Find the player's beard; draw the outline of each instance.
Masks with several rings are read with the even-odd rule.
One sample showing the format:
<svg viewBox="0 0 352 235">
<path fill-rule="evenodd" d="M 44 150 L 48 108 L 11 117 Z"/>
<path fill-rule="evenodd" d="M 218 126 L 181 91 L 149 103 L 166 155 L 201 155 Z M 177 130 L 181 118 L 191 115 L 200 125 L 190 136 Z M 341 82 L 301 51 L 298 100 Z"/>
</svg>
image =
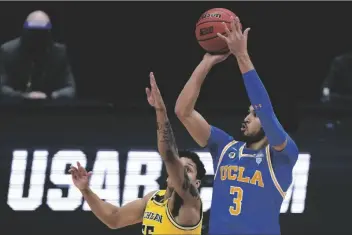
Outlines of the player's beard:
<svg viewBox="0 0 352 235">
<path fill-rule="evenodd" d="M 241 141 L 245 142 L 246 144 L 246 146 L 248 146 L 254 143 L 258 142 L 264 138 L 265 137 L 265 133 L 263 128 L 261 128 L 257 134 L 248 136 L 244 134 L 245 133 L 241 131 L 240 137 L 241 135 Z"/>
</svg>

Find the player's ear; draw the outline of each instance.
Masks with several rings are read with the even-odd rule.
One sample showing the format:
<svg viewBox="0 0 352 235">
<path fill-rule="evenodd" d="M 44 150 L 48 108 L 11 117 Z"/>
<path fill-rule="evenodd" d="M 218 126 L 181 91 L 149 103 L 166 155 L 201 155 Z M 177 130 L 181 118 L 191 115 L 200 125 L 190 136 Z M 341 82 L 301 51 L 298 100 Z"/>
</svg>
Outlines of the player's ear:
<svg viewBox="0 0 352 235">
<path fill-rule="evenodd" d="M 196 180 L 196 187 L 199 188 L 201 184 L 201 181 L 200 180 Z"/>
</svg>

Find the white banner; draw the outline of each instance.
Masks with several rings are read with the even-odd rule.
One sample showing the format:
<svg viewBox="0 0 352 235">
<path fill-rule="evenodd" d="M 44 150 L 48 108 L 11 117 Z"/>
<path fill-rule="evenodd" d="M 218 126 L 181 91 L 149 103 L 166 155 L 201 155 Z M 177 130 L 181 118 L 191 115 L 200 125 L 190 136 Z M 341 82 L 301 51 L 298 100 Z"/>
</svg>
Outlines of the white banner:
<svg viewBox="0 0 352 235">
<path fill-rule="evenodd" d="M 33 151 L 33 157 L 30 163 L 28 159 L 29 154 L 27 150 L 17 150 L 13 151 L 11 172 L 7 200 L 8 205 L 15 211 L 34 211 L 45 203 L 52 211 L 72 211 L 80 208 L 86 211 L 90 210 L 88 204 L 83 199 L 79 191 L 73 186 L 71 177 L 67 172 L 68 166 L 79 161 L 84 168 L 87 163 L 87 156 L 82 150 L 61 150 L 57 152 L 52 156 L 51 164 L 49 166 L 49 155 L 47 150 L 38 150 Z M 144 195 L 151 191 L 159 189 L 159 185 L 157 179 L 162 175 L 162 160 L 158 153 L 154 151 L 129 151 L 127 157 L 126 172 L 122 197 L 122 205 L 138 198 L 139 188 L 144 185 Z M 105 151 L 101 150 L 96 152 L 96 156 L 92 171 L 93 173 L 90 182 L 90 186 L 99 197 L 115 205 L 120 206 L 120 187 L 119 154 L 117 151 Z M 281 208 L 281 213 L 302 213 L 304 212 L 311 154 L 305 153 L 301 153 L 293 170 L 293 182 L 287 193 Z M 203 206 L 205 212 L 211 207 L 212 187 L 202 187 L 200 191 L 204 206 Z M 200 156 L 206 168 L 207 175 L 214 175 L 212 158 L 209 152 L 197 152 Z M 28 164 L 31 164 L 29 180 L 26 180 L 26 169 Z M 63 189 L 68 189 L 67 195 L 63 195 Z M 29 182 L 28 188 L 25 187 L 25 181 Z M 145 174 L 141 174 L 143 166 L 145 169 Z M 28 191 L 28 195 L 24 196 L 24 191 Z M 46 182 L 51 182 L 49 186 Z"/>
</svg>

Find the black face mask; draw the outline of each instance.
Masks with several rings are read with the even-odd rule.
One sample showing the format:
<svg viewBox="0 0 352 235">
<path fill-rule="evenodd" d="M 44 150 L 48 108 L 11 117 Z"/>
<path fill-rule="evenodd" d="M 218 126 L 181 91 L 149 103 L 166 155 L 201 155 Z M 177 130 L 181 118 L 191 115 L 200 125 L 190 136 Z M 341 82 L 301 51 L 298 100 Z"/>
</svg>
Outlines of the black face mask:
<svg viewBox="0 0 352 235">
<path fill-rule="evenodd" d="M 52 39 L 51 32 L 50 30 L 38 29 L 24 29 L 21 38 L 21 45 L 26 53 L 29 53 L 34 56 L 37 55 L 41 55 L 47 52 L 49 49 L 52 43 Z"/>
</svg>

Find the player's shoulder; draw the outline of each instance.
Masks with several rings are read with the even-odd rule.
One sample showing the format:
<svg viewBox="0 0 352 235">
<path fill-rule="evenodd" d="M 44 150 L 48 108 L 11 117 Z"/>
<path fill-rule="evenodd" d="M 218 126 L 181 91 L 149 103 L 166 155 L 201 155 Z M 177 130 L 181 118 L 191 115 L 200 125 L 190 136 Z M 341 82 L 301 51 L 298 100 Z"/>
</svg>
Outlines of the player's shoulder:
<svg viewBox="0 0 352 235">
<path fill-rule="evenodd" d="M 144 201 L 146 202 L 144 203 L 147 203 L 155 198 L 155 195 L 158 195 L 159 192 L 164 190 L 155 190 L 153 191 L 152 191 L 145 195 L 142 199 Z"/>
<path fill-rule="evenodd" d="M 236 144 L 236 146 L 242 146 L 240 147 L 245 146 L 246 143 L 242 141 L 236 140 L 234 140 L 234 144 Z"/>
<path fill-rule="evenodd" d="M 214 139 L 221 140 L 223 142 L 230 142 L 234 140 L 234 137 L 222 129 L 221 129 L 218 127 L 211 125 L 211 137 Z"/>
<path fill-rule="evenodd" d="M 213 125 L 210 125 L 211 129 L 211 131 L 215 133 L 219 133 L 223 135 L 231 136 L 230 134 L 223 130 L 223 129 Z"/>
<path fill-rule="evenodd" d="M 164 196 L 166 192 L 166 190 L 157 190 L 152 192 L 145 196 L 149 197 L 148 198 L 147 202 L 148 201 L 152 201 L 162 203 L 160 202 L 164 201 Z"/>
<path fill-rule="evenodd" d="M 153 194 L 159 196 L 164 196 L 166 194 L 166 190 L 158 190 Z"/>
<path fill-rule="evenodd" d="M 280 151 L 278 151 L 270 145 L 270 154 L 273 156 L 286 156 L 290 158 L 291 159 L 295 159 L 295 162 L 297 159 L 299 154 L 299 150 L 297 145 L 293 139 L 288 135 L 287 134 L 287 138 L 285 147 Z"/>
<path fill-rule="evenodd" d="M 227 146 L 230 147 L 238 148 L 238 149 L 242 147 L 244 148 L 246 144 L 245 142 L 237 140 L 233 138 L 231 139 L 229 139 Z"/>
</svg>

